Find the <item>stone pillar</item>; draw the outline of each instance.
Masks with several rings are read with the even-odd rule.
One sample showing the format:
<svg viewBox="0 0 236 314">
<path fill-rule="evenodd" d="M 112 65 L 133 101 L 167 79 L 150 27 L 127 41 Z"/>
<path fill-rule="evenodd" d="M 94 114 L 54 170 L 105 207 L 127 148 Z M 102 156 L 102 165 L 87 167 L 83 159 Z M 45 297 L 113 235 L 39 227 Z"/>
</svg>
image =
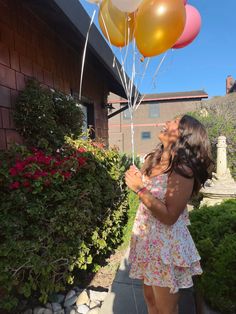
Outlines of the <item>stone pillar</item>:
<svg viewBox="0 0 236 314">
<path fill-rule="evenodd" d="M 218 137 L 217 150 L 217 169 L 216 173 L 218 178 L 221 176 L 226 174 L 227 170 L 227 155 L 226 150 L 227 146 L 226 141 L 226 137 L 224 136 L 220 136 Z"/>
</svg>

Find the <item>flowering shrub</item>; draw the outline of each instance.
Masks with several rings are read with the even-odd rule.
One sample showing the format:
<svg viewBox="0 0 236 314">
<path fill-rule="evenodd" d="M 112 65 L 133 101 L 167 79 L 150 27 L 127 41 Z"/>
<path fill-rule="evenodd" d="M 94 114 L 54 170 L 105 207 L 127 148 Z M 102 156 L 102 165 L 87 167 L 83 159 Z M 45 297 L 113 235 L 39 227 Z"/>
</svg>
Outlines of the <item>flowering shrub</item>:
<svg viewBox="0 0 236 314">
<path fill-rule="evenodd" d="M 49 154 L 37 149 L 29 150 L 22 146 L 8 152 L 2 153 L 0 167 L 0 270 L 0 286 L 4 296 L 0 307 L 10 309 L 17 307 L 18 299 L 38 297 L 41 302 L 46 302 L 49 294 L 63 290 L 68 284 L 79 283 L 81 270 L 96 271 L 104 258 L 120 244 L 122 238 L 123 228 L 127 219 L 127 194 L 123 179 L 124 169 L 119 154 L 115 151 L 102 149 L 102 145 L 86 141 L 74 141 L 68 139 L 68 143 L 54 153 Z"/>
<path fill-rule="evenodd" d="M 82 148 L 75 151 L 71 154 L 66 155 L 62 155 L 59 150 L 55 156 L 47 155 L 41 150 L 33 149 L 32 153 L 25 157 L 20 160 L 17 159 L 9 170 L 10 178 L 10 183 L 9 188 L 12 190 L 16 190 L 22 188 L 23 190 L 26 189 L 33 194 L 40 192 L 45 188 L 56 183 L 61 183 L 71 178 L 75 174 L 79 171 L 80 167 L 86 163 L 86 158 L 82 157 L 81 154 L 86 151 Z"/>
</svg>

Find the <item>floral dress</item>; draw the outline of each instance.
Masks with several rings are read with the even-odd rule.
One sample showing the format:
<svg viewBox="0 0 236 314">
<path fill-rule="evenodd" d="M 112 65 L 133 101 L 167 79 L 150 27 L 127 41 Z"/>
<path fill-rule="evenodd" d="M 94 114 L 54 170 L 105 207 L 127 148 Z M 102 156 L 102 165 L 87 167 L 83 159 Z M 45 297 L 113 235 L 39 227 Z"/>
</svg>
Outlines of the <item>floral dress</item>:
<svg viewBox="0 0 236 314">
<path fill-rule="evenodd" d="M 141 202 L 135 219 L 131 241 L 131 247 L 129 257 L 129 262 L 131 263 L 130 278 L 143 280 L 145 285 L 164 287 L 170 287 L 170 293 L 176 293 L 181 288 L 187 288 L 193 286 L 192 276 L 201 274 L 202 270 L 199 262 L 200 257 L 187 227 L 190 224 L 187 209 L 185 209 L 174 225 L 165 225 L 152 215 L 151 211 Z M 168 174 L 164 174 L 143 180 L 145 185 L 151 192 L 154 196 L 164 202 L 167 188 Z"/>
</svg>

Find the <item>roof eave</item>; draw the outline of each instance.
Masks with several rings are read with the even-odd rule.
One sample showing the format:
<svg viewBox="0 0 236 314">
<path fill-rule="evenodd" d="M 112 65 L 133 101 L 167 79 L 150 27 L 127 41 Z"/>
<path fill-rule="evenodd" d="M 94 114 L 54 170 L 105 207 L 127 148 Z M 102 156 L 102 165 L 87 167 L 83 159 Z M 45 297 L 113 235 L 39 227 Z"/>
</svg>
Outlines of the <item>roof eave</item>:
<svg viewBox="0 0 236 314">
<path fill-rule="evenodd" d="M 142 103 L 149 102 L 153 102 L 162 101 L 160 102 L 175 100 L 187 100 L 191 99 L 198 100 L 206 99 L 208 98 L 208 94 L 204 94 L 200 95 L 195 95 L 171 97 L 148 98 L 144 98 L 142 101 Z M 109 103 L 113 104 L 118 103 L 122 104 L 127 104 L 127 100 L 109 100 Z"/>
<path fill-rule="evenodd" d="M 103 65 L 114 78 L 118 85 L 119 85 L 116 92 L 120 97 L 127 97 L 124 89 L 116 67 L 113 67 L 114 61 L 114 55 L 104 38 L 99 31 L 95 25 L 93 24 L 91 28 L 89 36 L 88 45 L 92 51 L 94 55 L 98 58 Z M 56 4 L 63 12 L 78 31 L 85 39 L 87 35 L 88 30 L 91 19 L 81 4 L 78 0 L 72 0 L 68 1 L 62 0 L 53 0 Z M 121 68 L 119 61 L 115 58 L 118 67 Z M 134 86 L 133 91 L 137 88 Z M 127 78 L 129 80 L 128 75 Z"/>
</svg>

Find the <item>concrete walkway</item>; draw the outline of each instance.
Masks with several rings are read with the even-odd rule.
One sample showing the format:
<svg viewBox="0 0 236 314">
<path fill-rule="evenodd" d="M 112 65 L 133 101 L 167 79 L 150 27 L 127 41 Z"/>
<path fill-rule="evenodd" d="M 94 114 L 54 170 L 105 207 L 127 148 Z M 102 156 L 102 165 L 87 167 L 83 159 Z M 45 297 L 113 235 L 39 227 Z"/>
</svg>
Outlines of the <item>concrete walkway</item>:
<svg viewBox="0 0 236 314">
<path fill-rule="evenodd" d="M 127 259 L 128 255 L 128 251 L 123 260 L 117 273 L 114 281 L 112 285 L 111 290 L 104 302 L 101 309 L 100 314 L 148 314 L 143 295 L 142 282 L 138 280 L 133 280 L 129 278 L 129 267 Z M 196 314 L 194 299 L 193 294 L 193 289 L 181 289 L 181 296 L 179 306 L 179 314 Z"/>
</svg>

